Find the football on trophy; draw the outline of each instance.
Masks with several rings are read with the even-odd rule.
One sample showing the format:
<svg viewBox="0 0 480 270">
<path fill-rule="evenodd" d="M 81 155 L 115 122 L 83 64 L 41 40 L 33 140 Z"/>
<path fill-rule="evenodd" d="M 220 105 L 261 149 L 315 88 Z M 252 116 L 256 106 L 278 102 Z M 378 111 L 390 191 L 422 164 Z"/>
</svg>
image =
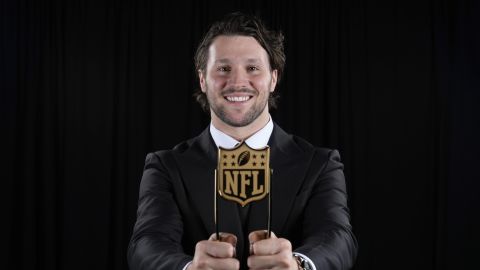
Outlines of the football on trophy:
<svg viewBox="0 0 480 270">
<path fill-rule="evenodd" d="M 238 158 L 237 162 L 239 166 L 242 166 L 248 163 L 250 157 L 250 153 L 249 151 L 245 151 L 241 153 L 238 157 Z"/>
</svg>

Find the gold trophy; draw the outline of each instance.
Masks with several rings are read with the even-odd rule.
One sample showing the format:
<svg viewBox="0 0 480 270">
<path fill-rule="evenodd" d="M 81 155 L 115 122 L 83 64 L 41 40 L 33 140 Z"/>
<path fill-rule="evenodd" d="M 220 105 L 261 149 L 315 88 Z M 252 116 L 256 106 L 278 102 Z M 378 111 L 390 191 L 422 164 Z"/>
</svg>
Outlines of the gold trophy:
<svg viewBox="0 0 480 270">
<path fill-rule="evenodd" d="M 267 237 L 271 237 L 271 207 L 272 203 L 271 194 L 271 177 L 272 171 L 269 164 L 270 158 L 270 148 L 267 146 L 261 149 L 251 149 L 244 141 L 232 149 L 218 148 L 218 165 L 215 171 L 214 219 L 217 239 L 220 239 L 219 235 L 218 216 L 218 197 L 238 203 L 243 207 L 252 202 L 264 199 L 268 195 L 267 235 Z"/>
</svg>

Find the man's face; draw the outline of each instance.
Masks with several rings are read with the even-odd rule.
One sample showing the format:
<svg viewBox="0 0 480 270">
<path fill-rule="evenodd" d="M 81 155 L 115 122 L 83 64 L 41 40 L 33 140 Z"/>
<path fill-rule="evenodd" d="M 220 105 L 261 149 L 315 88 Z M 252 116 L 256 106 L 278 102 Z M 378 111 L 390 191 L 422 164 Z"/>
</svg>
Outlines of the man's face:
<svg viewBox="0 0 480 270">
<path fill-rule="evenodd" d="M 262 114 L 268 114 L 268 102 L 269 94 L 274 91 L 276 85 L 277 75 L 277 70 L 271 71 L 267 52 L 263 48 L 253 37 L 243 36 L 218 36 L 213 42 L 209 48 L 209 56 L 205 72 L 199 72 L 200 82 L 202 91 L 206 94 L 212 113 L 226 124 L 236 127 L 242 127 L 250 124 Z"/>
</svg>

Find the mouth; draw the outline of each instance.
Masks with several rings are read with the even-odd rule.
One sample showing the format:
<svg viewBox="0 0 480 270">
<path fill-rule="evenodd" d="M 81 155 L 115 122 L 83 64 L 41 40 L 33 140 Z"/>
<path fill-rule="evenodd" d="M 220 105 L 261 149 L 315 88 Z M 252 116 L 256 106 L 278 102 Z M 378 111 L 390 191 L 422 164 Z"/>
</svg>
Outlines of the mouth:
<svg viewBox="0 0 480 270">
<path fill-rule="evenodd" d="M 224 99 L 230 102 L 238 103 L 245 102 L 249 101 L 253 96 L 224 96 Z"/>
</svg>

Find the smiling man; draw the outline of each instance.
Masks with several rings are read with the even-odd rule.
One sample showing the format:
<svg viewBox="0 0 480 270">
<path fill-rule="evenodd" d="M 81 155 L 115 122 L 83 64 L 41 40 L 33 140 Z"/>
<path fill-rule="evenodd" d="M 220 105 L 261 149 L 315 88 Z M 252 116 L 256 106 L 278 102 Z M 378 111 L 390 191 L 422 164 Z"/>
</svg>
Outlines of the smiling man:
<svg viewBox="0 0 480 270">
<path fill-rule="evenodd" d="M 198 47 L 195 58 L 201 90 L 196 95 L 198 101 L 211 116 L 211 124 L 202 134 L 178 145 L 171 150 L 155 152 L 147 155 L 143 177 L 141 182 L 137 218 L 128 252 L 130 269 L 348 269 L 352 267 L 357 253 L 357 244 L 351 229 L 343 169 L 337 150 L 317 148 L 300 138 L 288 134 L 274 123 L 269 113 L 269 108 L 275 105 L 275 88 L 282 75 L 285 60 L 282 35 L 266 28 L 258 18 L 238 13 L 228 15 L 211 27 Z M 220 200 L 219 209 L 220 239 L 216 239 L 213 208 L 214 172 L 217 165 L 217 147 L 232 148 L 242 141 L 255 150 L 270 145 L 270 166 L 275 169 L 272 193 L 275 199 L 273 206 L 272 236 L 268 239 L 265 232 L 268 203 L 264 200 L 242 207 L 232 201 Z"/>
<path fill-rule="evenodd" d="M 199 75 L 202 92 L 205 93 L 210 105 L 212 124 L 216 128 L 238 140 L 244 140 L 265 126 L 269 122 L 268 98 L 275 88 L 277 80 L 277 70 L 271 70 L 267 53 L 253 37 L 234 35 L 228 36 L 224 35 L 216 37 L 208 49 L 208 60 L 205 67 L 199 69 Z"/>
</svg>

